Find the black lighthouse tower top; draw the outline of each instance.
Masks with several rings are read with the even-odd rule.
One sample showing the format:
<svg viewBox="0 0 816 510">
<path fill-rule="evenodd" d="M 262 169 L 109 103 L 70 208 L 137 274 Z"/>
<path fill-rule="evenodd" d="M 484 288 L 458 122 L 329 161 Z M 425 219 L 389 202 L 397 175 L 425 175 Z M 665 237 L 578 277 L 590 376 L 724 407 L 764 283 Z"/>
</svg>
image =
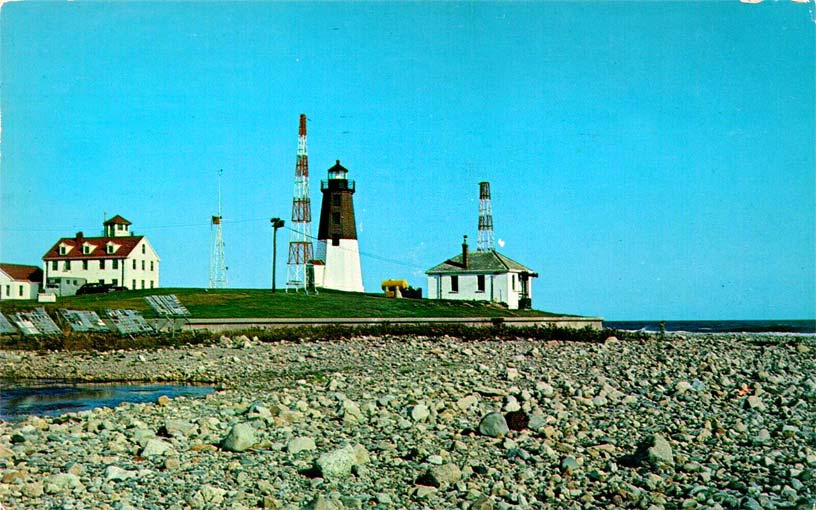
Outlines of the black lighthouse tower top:
<svg viewBox="0 0 816 510">
<path fill-rule="evenodd" d="M 328 170 L 328 181 L 321 181 L 321 191 L 325 193 L 328 190 L 350 190 L 352 194 L 355 190 L 355 182 L 347 179 L 348 170 L 341 165 L 339 160 L 336 160 L 336 164 Z"/>
<path fill-rule="evenodd" d="M 348 170 L 337 160 L 335 165 L 328 170 L 328 180 L 321 182 L 322 201 L 320 219 L 318 230 L 318 240 L 332 241 L 332 245 L 339 245 L 339 239 L 357 239 L 356 226 L 353 203 L 353 195 L 355 191 L 355 182 L 347 178 Z"/>
</svg>

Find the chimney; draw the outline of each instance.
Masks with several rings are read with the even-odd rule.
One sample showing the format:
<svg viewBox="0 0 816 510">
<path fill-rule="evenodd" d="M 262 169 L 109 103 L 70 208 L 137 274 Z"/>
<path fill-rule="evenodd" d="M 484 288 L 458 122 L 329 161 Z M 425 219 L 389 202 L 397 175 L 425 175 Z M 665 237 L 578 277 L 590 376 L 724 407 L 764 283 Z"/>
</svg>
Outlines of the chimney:
<svg viewBox="0 0 816 510">
<path fill-rule="evenodd" d="M 467 234 L 466 236 L 465 234 L 464 239 L 462 246 L 462 264 L 464 269 L 468 269 L 468 253 Z"/>
<path fill-rule="evenodd" d="M 84 239 L 84 235 L 83 232 L 77 232 L 76 235 L 76 242 L 81 244 Z"/>
</svg>

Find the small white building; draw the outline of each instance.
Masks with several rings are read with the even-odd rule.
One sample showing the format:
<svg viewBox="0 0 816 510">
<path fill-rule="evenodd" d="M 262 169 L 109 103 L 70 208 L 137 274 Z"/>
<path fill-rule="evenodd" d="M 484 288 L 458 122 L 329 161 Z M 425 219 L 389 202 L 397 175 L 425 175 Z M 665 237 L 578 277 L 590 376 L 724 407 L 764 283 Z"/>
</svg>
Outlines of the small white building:
<svg viewBox="0 0 816 510">
<path fill-rule="evenodd" d="M 36 266 L 0 263 L 0 300 L 32 300 L 36 299 L 43 280 L 43 271 Z"/>
<path fill-rule="evenodd" d="M 85 237 L 81 231 L 72 238 L 61 238 L 43 257 L 43 279 L 47 288 L 61 295 L 71 295 L 84 283 L 102 283 L 131 289 L 150 289 L 159 287 L 160 277 L 160 259 L 146 237 L 133 235 L 130 229 L 131 222 L 118 215 L 104 222 L 104 237 Z"/>
<path fill-rule="evenodd" d="M 532 278 L 539 276 L 534 271 L 493 250 L 469 252 L 465 237 L 461 253 L 426 271 L 429 299 L 471 300 L 504 303 L 511 309 L 530 308 L 532 296 Z"/>
</svg>

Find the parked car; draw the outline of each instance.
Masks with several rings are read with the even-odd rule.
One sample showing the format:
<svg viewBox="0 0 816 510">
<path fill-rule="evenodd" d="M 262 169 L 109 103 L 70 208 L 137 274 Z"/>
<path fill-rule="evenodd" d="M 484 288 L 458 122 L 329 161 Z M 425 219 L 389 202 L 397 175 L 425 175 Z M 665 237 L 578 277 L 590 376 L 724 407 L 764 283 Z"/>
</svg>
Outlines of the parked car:
<svg viewBox="0 0 816 510">
<path fill-rule="evenodd" d="M 111 284 L 100 283 L 87 283 L 85 284 L 77 290 L 76 295 L 96 294 L 114 292 L 127 290 L 127 288 L 122 286 L 115 286 Z"/>
</svg>

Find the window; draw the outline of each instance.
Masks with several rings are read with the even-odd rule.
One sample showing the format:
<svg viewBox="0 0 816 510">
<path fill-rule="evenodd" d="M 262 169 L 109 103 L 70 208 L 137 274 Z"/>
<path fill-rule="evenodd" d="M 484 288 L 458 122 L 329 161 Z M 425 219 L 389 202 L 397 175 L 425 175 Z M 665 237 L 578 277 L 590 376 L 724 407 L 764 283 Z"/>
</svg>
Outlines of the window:
<svg viewBox="0 0 816 510">
<path fill-rule="evenodd" d="M 333 212 L 332 215 L 332 224 L 339 225 L 340 223 L 340 213 L 338 212 Z"/>
<path fill-rule="evenodd" d="M 151 261 L 150 264 L 150 271 L 154 271 L 154 261 Z"/>
<path fill-rule="evenodd" d="M 477 275 L 477 291 L 480 292 L 484 292 L 485 290 L 485 275 Z"/>
<path fill-rule="evenodd" d="M 118 279 L 114 278 L 113 280 L 112 278 L 112 285 L 117 286 L 118 286 Z"/>
<path fill-rule="evenodd" d="M 100 270 L 104 270 L 106 267 L 106 263 L 104 259 L 101 259 L 99 265 Z"/>
<path fill-rule="evenodd" d="M 90 246 L 86 245 L 84 245 L 83 248 L 83 254 L 89 254 L 90 252 Z"/>
<path fill-rule="evenodd" d="M 134 269 L 134 271 L 137 267 L 137 263 L 135 259 L 133 259 L 132 262 L 132 269 Z M 134 286 L 135 288 L 135 283 Z"/>
<path fill-rule="evenodd" d="M 56 261 L 52 261 L 52 270 L 55 270 L 55 272 L 58 268 L 58 261 L 54 260 Z"/>
<path fill-rule="evenodd" d="M 135 290 L 137 288 L 136 285 L 136 281 L 134 278 L 132 281 L 132 286 L 131 288 Z"/>
<path fill-rule="evenodd" d="M 11 293 L 10 289 L 10 285 L 6 285 L 6 290 L 5 292 L 7 297 L 10 297 Z"/>
<path fill-rule="evenodd" d="M 112 244 L 108 244 L 106 247 L 107 249 L 107 253 L 110 254 L 114 253 L 114 247 Z"/>
<path fill-rule="evenodd" d="M 451 292 L 453 293 L 457 293 L 459 289 L 458 282 L 458 275 L 454 275 L 450 277 L 451 279 Z"/>
<path fill-rule="evenodd" d="M 144 272 L 145 269 L 145 260 L 142 260 L 141 263 L 141 267 Z"/>
<path fill-rule="evenodd" d="M 333 234 L 332 239 L 332 246 L 338 246 L 340 245 L 340 241 L 339 234 Z"/>
<path fill-rule="evenodd" d="M 516 274 L 512 274 L 512 290 L 515 291 L 516 289 Z"/>
<path fill-rule="evenodd" d="M 336 194 L 332 196 L 332 205 L 335 206 L 340 206 L 341 204 L 341 199 L 340 195 Z"/>
<path fill-rule="evenodd" d="M 144 289 L 145 287 L 145 281 L 143 280 L 141 280 L 141 288 Z"/>
<path fill-rule="evenodd" d="M 150 282 L 150 287 L 151 289 L 154 288 L 154 282 L 152 279 Z"/>
<path fill-rule="evenodd" d="M 70 271 L 71 269 L 71 262 L 70 260 L 66 260 L 64 264 L 64 270 L 66 271 Z"/>
<path fill-rule="evenodd" d="M 146 245 L 143 244 L 141 247 L 142 249 L 142 254 L 146 254 Z"/>
<path fill-rule="evenodd" d="M 117 270 L 119 265 L 118 263 L 118 259 L 114 259 L 113 261 L 112 259 L 112 269 L 116 270 L 116 268 Z"/>
<path fill-rule="evenodd" d="M 88 270 L 88 262 L 87 260 L 83 260 L 82 263 L 83 270 Z"/>
<path fill-rule="evenodd" d="M 19 292 L 19 297 L 23 297 L 24 295 L 24 287 L 23 285 L 19 285 L 19 289 L 18 294 Z"/>
<path fill-rule="evenodd" d="M 64 246 L 60 246 L 59 250 L 59 254 L 61 255 L 65 255 L 66 253 L 66 247 Z"/>
</svg>

